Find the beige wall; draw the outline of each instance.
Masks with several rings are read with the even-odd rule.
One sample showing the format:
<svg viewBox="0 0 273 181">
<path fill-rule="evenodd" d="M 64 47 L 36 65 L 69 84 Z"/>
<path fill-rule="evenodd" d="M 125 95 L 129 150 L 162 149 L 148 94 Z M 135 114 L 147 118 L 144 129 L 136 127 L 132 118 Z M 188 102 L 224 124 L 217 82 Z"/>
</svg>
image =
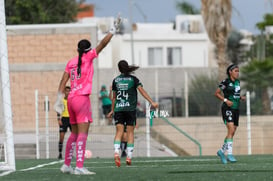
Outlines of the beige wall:
<svg viewBox="0 0 273 181">
<path fill-rule="evenodd" d="M 222 147 L 224 139 L 227 133 L 226 128 L 220 116 L 218 117 L 201 117 L 179 118 L 173 118 L 167 119 L 172 123 L 178 127 L 181 130 L 186 133 L 201 144 L 202 148 L 202 155 L 216 155 L 217 150 L 218 150 Z M 192 141 L 184 135 L 161 119 L 154 119 L 154 125 L 152 131 L 155 139 L 159 139 L 163 140 L 162 144 L 170 147 L 174 150 L 177 150 L 177 153 L 182 153 L 181 149 L 185 152 L 190 155 L 199 155 L 199 149 L 197 145 Z M 273 136 L 272 132 L 273 128 L 273 116 L 251 116 L 251 154 L 273 154 Z M 237 155 L 240 154 L 248 155 L 248 140 L 247 117 L 241 115 L 240 122 L 234 137 L 233 149 L 233 153 Z"/>
</svg>

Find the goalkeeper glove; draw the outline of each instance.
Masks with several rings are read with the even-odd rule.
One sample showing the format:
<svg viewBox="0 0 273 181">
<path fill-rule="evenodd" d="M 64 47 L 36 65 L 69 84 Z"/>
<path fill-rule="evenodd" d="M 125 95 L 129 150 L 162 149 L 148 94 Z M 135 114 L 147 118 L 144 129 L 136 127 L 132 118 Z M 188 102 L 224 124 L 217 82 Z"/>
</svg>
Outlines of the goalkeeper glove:
<svg viewBox="0 0 273 181">
<path fill-rule="evenodd" d="M 113 34 L 114 34 L 120 31 L 121 22 L 121 18 L 119 14 L 115 20 L 114 19 L 114 23 L 113 28 L 112 26 L 109 32 Z"/>
</svg>

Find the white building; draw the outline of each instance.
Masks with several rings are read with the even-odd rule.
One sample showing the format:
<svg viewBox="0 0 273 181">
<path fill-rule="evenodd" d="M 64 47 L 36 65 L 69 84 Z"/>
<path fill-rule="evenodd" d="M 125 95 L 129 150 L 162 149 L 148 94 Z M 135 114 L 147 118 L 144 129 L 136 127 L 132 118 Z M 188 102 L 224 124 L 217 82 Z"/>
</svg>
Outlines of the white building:
<svg viewBox="0 0 273 181">
<path fill-rule="evenodd" d="M 179 15 L 176 17 L 175 28 L 173 23 L 136 23 L 133 27 L 133 33 L 131 33 L 130 28 L 126 28 L 124 35 L 115 35 L 110 44 L 103 51 L 100 55 L 99 59 L 108 60 L 113 60 L 111 61 L 99 61 L 99 68 L 112 68 L 119 60 L 123 59 L 127 60 L 130 64 L 135 64 L 141 66 L 142 68 L 149 67 L 183 67 L 187 68 L 202 67 L 217 67 L 216 61 L 214 60 L 213 49 L 208 37 L 204 29 L 203 23 L 201 15 Z M 113 22 L 114 18 L 93 18 L 91 19 L 85 19 L 80 22 L 84 23 L 92 21 L 97 21 L 99 31 L 99 41 L 103 38 Z M 125 20 L 125 27 L 129 27 L 127 22 Z"/>
</svg>

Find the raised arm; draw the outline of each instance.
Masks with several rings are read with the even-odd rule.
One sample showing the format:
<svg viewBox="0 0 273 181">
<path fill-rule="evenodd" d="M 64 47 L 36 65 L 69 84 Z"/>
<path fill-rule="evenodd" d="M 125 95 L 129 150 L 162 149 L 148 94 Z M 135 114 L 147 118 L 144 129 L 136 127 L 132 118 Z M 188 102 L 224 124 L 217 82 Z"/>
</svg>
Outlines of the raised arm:
<svg viewBox="0 0 273 181">
<path fill-rule="evenodd" d="M 102 40 L 99 44 L 98 46 L 97 44 L 96 51 L 98 55 L 107 45 L 108 44 L 115 33 L 120 30 L 121 23 L 121 19 L 119 15 L 114 21 L 114 23 L 113 28 L 112 26 L 109 32 Z"/>
<path fill-rule="evenodd" d="M 106 47 L 106 46 L 110 41 L 113 36 L 113 35 L 110 31 L 102 40 L 96 48 L 97 55 L 98 54 Z"/>
</svg>

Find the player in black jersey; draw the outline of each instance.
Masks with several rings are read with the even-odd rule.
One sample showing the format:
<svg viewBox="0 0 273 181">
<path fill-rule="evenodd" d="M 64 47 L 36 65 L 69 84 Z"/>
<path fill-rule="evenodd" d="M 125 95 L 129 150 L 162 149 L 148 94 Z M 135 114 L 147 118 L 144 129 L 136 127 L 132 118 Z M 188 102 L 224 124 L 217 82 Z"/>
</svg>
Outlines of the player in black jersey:
<svg viewBox="0 0 273 181">
<path fill-rule="evenodd" d="M 126 164 L 131 166 L 131 160 L 134 147 L 134 127 L 136 123 L 136 118 L 137 96 L 137 91 L 139 91 L 144 98 L 150 103 L 152 107 L 157 108 L 158 104 L 154 102 L 143 88 L 142 84 L 137 77 L 130 74 L 140 67 L 134 66 L 129 66 L 126 60 L 122 60 L 118 62 L 118 67 L 121 74 L 114 79 L 112 83 L 113 98 L 112 101 L 112 109 L 108 116 L 111 117 L 113 113 L 116 127 L 116 134 L 114 140 L 115 156 L 114 154 L 115 162 L 116 166 L 120 167 L 121 163 L 120 162 L 120 148 L 121 138 L 123 134 L 124 130 L 124 126 L 126 123 L 127 135 L 128 135 L 127 152 Z"/>
<path fill-rule="evenodd" d="M 240 100 L 245 100 L 245 96 L 240 96 L 240 82 L 238 78 L 239 76 L 239 69 L 238 65 L 234 64 L 231 65 L 227 67 L 227 75 L 228 77 L 222 81 L 221 82 L 218 87 L 215 93 L 215 96 L 222 101 L 223 101 L 222 108 L 222 116 L 225 126 L 226 124 L 227 130 L 227 134 L 225 138 L 224 143 L 221 149 L 217 151 L 217 155 L 221 158 L 222 163 L 225 164 L 229 161 L 231 162 L 235 162 L 237 161 L 234 157 L 232 153 L 233 145 L 233 137 L 235 134 L 236 130 L 239 125 L 239 112 Z M 225 156 L 225 152 L 227 152 L 227 157 Z M 220 93 L 223 92 L 223 95 Z"/>
</svg>

